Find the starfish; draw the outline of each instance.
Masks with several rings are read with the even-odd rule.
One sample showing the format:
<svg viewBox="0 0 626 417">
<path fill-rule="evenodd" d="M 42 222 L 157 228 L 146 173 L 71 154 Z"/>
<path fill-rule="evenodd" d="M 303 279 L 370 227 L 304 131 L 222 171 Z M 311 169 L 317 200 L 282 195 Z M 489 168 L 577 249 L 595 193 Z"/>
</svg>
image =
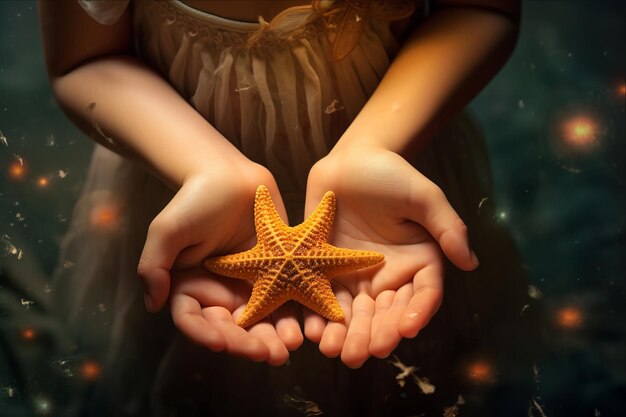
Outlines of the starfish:
<svg viewBox="0 0 626 417">
<path fill-rule="evenodd" d="M 204 267 L 213 272 L 224 276 L 248 280 L 254 282 L 251 296 L 243 313 L 236 323 L 245 328 L 264 318 L 287 301 L 294 300 L 333 322 L 344 320 L 344 313 L 331 288 L 329 278 L 383 262 L 383 254 L 370 251 L 345 249 L 333 246 L 327 242 L 334 218 L 336 201 L 334 193 L 330 191 L 326 193 L 312 214 L 300 225 L 290 227 L 283 222 L 276 210 L 268 190 L 265 186 L 261 185 L 256 191 L 254 209 L 254 218 L 257 237 L 257 243 L 252 249 L 234 254 L 208 258 L 203 263 Z"/>
</svg>

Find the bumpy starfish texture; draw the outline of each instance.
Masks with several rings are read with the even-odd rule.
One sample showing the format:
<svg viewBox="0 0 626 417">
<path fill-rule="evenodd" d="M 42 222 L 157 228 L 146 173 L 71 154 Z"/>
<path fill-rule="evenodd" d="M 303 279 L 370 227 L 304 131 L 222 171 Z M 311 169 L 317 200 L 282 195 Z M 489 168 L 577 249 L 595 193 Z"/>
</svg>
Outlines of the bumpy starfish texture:
<svg viewBox="0 0 626 417">
<path fill-rule="evenodd" d="M 295 300 L 329 320 L 340 321 L 344 319 L 344 313 L 331 288 L 329 278 L 379 263 L 385 259 L 383 255 L 375 252 L 340 248 L 331 245 L 327 242 L 334 218 L 336 201 L 334 193 L 328 191 L 310 217 L 298 226 L 290 227 L 283 222 L 276 210 L 268 190 L 265 186 L 259 186 L 256 192 L 254 210 L 257 244 L 250 250 L 230 255 L 208 258 L 203 263 L 204 267 L 213 272 L 225 276 L 254 281 L 252 294 L 243 313 L 237 321 L 238 325 L 245 328 L 266 317 L 281 305 L 289 300 Z"/>
</svg>

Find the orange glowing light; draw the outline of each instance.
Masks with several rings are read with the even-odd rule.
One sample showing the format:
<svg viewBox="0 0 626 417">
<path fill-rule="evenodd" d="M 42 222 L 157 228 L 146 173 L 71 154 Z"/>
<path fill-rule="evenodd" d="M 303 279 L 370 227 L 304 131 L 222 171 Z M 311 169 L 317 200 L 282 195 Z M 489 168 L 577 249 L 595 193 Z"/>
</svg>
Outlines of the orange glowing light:
<svg viewBox="0 0 626 417">
<path fill-rule="evenodd" d="M 82 376 L 87 380 L 94 380 L 98 378 L 101 372 L 102 368 L 97 362 L 93 361 L 85 361 L 81 367 L 80 371 Z"/>
<path fill-rule="evenodd" d="M 622 83 L 619 87 L 618 89 L 619 93 L 623 96 L 626 96 L 626 83 Z"/>
<path fill-rule="evenodd" d="M 26 169 L 24 165 L 18 161 L 12 163 L 9 167 L 9 176 L 14 179 L 18 180 L 22 179 L 25 175 L 26 171 Z"/>
<path fill-rule="evenodd" d="M 38 186 L 44 188 L 42 187 L 46 187 L 49 183 L 49 182 L 48 178 L 44 177 L 40 177 L 37 182 Z"/>
<path fill-rule="evenodd" d="M 570 144 L 579 147 L 584 147 L 590 145 L 596 141 L 598 134 L 598 128 L 595 122 L 590 118 L 586 116 L 578 116 L 572 118 L 565 122 L 564 127 L 564 134 L 563 136 L 565 141 Z"/>
<path fill-rule="evenodd" d="M 36 337 L 36 333 L 34 329 L 30 328 L 26 328 L 22 331 L 21 335 L 24 340 L 29 341 L 33 341 Z"/>
<path fill-rule="evenodd" d="M 485 361 L 477 361 L 470 364 L 468 368 L 468 375 L 471 380 L 478 383 L 487 383 L 493 381 L 494 377 L 494 372 L 490 364 Z"/>
<path fill-rule="evenodd" d="M 556 319 L 558 326 L 568 329 L 572 329 L 580 327 L 583 321 L 582 316 L 581 310 L 575 307 L 568 307 L 570 306 L 561 308 L 557 313 Z"/>
<path fill-rule="evenodd" d="M 90 218 L 92 225 L 102 228 L 110 228 L 117 224 L 118 218 L 118 208 L 111 204 L 102 204 L 104 205 L 97 206 L 92 209 Z"/>
</svg>

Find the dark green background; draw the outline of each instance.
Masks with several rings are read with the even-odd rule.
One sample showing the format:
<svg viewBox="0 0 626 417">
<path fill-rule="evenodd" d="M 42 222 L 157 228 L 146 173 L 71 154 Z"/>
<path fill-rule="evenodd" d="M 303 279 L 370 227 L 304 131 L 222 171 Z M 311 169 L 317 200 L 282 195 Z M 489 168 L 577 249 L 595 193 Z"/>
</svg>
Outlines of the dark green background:
<svg viewBox="0 0 626 417">
<path fill-rule="evenodd" d="M 495 182 L 496 221 L 507 222 L 522 250 L 533 284 L 542 292 L 543 354 L 536 365 L 538 371 L 536 399 L 546 416 L 617 416 L 626 414 L 626 310 L 626 242 L 624 234 L 626 220 L 625 97 L 618 90 L 625 78 L 626 40 L 624 29 L 625 7 L 622 1 L 525 1 L 520 43 L 507 65 L 471 105 L 487 136 Z M 27 322 L 29 311 L 19 300 L 38 300 L 51 290 L 45 282 L 57 262 L 58 241 L 64 232 L 88 164 L 92 144 L 64 116 L 52 98 L 44 70 L 35 1 L 0 1 L 0 129 L 8 140 L 8 147 L 0 143 L 0 254 L 0 307 L 0 331 L 0 416 L 31 415 L 48 387 L 38 377 L 47 365 L 52 373 L 54 358 L 45 358 L 45 350 L 28 352 L 39 365 L 33 376 L 17 381 L 15 365 L 8 357 L 4 343 Z M 600 127 L 598 145 L 590 150 L 573 150 L 565 156 L 555 151 L 562 119 L 579 114 L 591 115 Z M 566 330 L 554 324 L 558 310 L 570 306 L 582 311 L 582 326 Z M 21 182 L 10 179 L 7 171 L 18 155 L 27 163 L 27 175 Z M 21 260 L 7 252 L 8 242 L 23 251 Z M 53 175 L 46 188 L 37 187 L 37 177 Z M 55 175 L 60 169 L 69 173 L 62 179 Z M 532 417 L 541 415 L 537 407 L 531 408 Z M 43 302 L 32 307 L 46 310 Z"/>
</svg>

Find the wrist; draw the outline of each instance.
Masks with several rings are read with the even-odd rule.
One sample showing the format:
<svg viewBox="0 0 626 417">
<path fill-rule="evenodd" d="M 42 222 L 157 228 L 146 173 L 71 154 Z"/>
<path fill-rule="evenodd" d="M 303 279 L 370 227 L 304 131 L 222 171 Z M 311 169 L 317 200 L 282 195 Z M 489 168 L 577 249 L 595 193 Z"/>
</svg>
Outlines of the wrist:
<svg viewBox="0 0 626 417">
<path fill-rule="evenodd" d="M 224 155 L 214 159 L 205 158 L 203 163 L 195 166 L 189 169 L 183 179 L 180 187 L 193 184 L 203 184 L 204 189 L 212 188 L 213 190 L 220 189 L 227 193 L 239 195 L 243 199 L 253 195 L 259 185 L 265 185 L 271 189 L 275 188 L 275 181 L 270 171 L 263 166 L 254 162 L 247 158 L 242 154 Z"/>
<path fill-rule="evenodd" d="M 401 141 L 396 137 L 392 137 L 387 133 L 379 132 L 375 130 L 371 131 L 364 131 L 361 129 L 348 129 L 337 142 L 330 153 L 339 152 L 366 152 L 370 151 L 379 152 L 391 152 L 402 155 L 405 155 L 408 150 L 409 142 Z"/>
<path fill-rule="evenodd" d="M 245 177 L 247 172 L 250 170 L 254 163 L 242 154 L 238 154 L 227 152 L 216 153 L 213 149 L 208 151 L 198 152 L 194 155 L 190 156 L 188 164 L 183 172 L 177 185 L 181 187 L 188 182 L 197 178 L 216 178 Z"/>
<path fill-rule="evenodd" d="M 342 158 L 362 158 L 364 155 L 374 153 L 378 154 L 388 152 L 398 153 L 389 146 L 376 138 L 370 136 L 352 137 L 347 137 L 344 135 L 331 150 L 327 156 L 331 158 L 339 157 Z"/>
</svg>

